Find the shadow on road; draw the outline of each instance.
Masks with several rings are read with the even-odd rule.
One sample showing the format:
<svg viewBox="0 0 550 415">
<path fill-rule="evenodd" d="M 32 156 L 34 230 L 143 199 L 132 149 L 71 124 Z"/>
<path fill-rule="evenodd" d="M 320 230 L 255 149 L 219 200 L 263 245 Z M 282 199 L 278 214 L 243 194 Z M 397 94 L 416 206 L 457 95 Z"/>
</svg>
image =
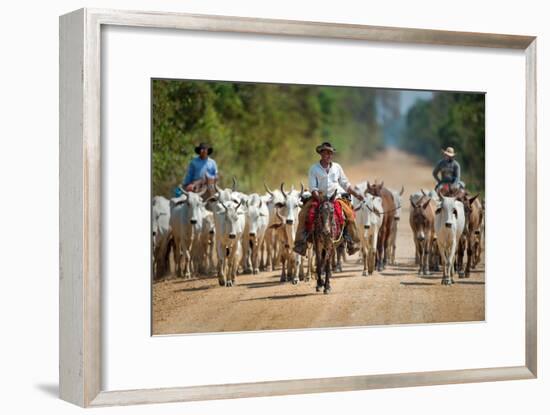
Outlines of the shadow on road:
<svg viewBox="0 0 550 415">
<path fill-rule="evenodd" d="M 399 284 L 407 286 L 426 286 L 435 285 L 435 283 L 427 282 L 405 282 L 403 281 Z"/>
<path fill-rule="evenodd" d="M 269 281 L 267 282 L 255 282 L 251 283 L 239 284 L 239 286 L 243 286 L 248 288 L 250 289 L 268 287 L 277 286 L 283 284 L 279 282 L 273 282 Z"/>
<path fill-rule="evenodd" d="M 176 293 L 179 292 L 191 292 L 207 290 L 212 287 L 205 285 L 202 286 L 189 288 L 176 289 L 176 290 L 172 291 Z"/>
<path fill-rule="evenodd" d="M 455 283 L 461 284 L 472 285 L 485 285 L 485 282 L 483 281 L 474 281 L 456 280 L 455 278 Z"/>
<path fill-rule="evenodd" d="M 246 299 L 238 301 L 238 302 L 245 301 L 268 300 L 282 300 L 289 299 L 306 297 L 311 296 L 315 296 L 324 295 L 321 293 L 322 294 L 316 293 L 309 293 L 305 294 L 298 294 L 284 295 L 280 295 L 261 297 Z"/>
</svg>

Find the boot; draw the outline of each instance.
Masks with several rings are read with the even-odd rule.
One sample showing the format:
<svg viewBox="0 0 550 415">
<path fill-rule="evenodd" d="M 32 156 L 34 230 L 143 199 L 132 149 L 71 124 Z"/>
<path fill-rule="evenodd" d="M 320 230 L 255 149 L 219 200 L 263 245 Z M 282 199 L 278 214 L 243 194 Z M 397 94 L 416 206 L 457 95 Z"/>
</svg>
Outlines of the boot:
<svg viewBox="0 0 550 415">
<path fill-rule="evenodd" d="M 346 250 L 348 255 L 350 256 L 356 253 L 360 250 L 360 248 L 359 244 L 355 243 L 352 239 L 348 232 L 347 227 L 345 227 L 343 233 L 344 231 L 343 237 L 346 243 Z"/>
<path fill-rule="evenodd" d="M 301 237 L 296 240 L 295 243 L 293 250 L 297 253 L 302 256 L 305 256 L 307 252 L 307 245 L 309 237 L 309 232 L 305 231 L 304 231 L 301 236 Z"/>
</svg>

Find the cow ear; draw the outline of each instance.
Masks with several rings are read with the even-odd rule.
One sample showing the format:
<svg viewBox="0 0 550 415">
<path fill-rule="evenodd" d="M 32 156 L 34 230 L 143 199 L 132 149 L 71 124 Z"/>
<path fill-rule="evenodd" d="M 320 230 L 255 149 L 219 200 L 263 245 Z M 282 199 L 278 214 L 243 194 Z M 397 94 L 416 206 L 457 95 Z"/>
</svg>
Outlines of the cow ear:
<svg viewBox="0 0 550 415">
<path fill-rule="evenodd" d="M 413 200 L 412 196 L 411 194 L 410 200 L 409 198 L 412 207 L 415 208 L 416 208 L 416 206 Z"/>
<path fill-rule="evenodd" d="M 384 185 L 384 184 L 383 180 L 380 184 L 379 188 L 382 189 Z"/>
<path fill-rule="evenodd" d="M 476 195 L 469 199 L 469 203 L 471 204 L 478 198 L 479 194 L 476 194 Z"/>
<path fill-rule="evenodd" d="M 399 191 L 399 196 L 402 196 L 404 192 L 404 187 L 403 184 L 400 193 Z"/>
</svg>

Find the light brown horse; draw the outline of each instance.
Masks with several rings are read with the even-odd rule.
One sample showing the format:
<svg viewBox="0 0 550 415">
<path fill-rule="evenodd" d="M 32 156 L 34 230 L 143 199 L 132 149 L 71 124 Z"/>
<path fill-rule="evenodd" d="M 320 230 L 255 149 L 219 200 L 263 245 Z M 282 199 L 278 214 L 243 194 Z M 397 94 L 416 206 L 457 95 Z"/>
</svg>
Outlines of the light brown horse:
<svg viewBox="0 0 550 415">
<path fill-rule="evenodd" d="M 383 209 L 382 216 L 382 224 L 379 230 L 377 248 L 377 258 L 376 263 L 377 271 L 381 271 L 385 268 L 387 261 L 387 256 L 391 232 L 394 220 L 395 213 L 397 208 L 395 204 L 393 195 L 389 189 L 385 188 L 383 180 L 379 185 L 376 180 L 372 186 L 367 180 L 367 187 L 366 191 L 374 196 L 379 196 L 382 200 L 382 205 Z"/>
<path fill-rule="evenodd" d="M 429 196 L 422 196 L 420 200 L 414 201 L 412 195 L 410 199 L 411 207 L 409 215 L 409 221 L 412 231 L 417 254 L 419 258 L 419 267 L 418 274 L 429 275 L 430 261 L 430 255 L 432 251 L 432 246 L 434 239 L 435 202 Z"/>
</svg>

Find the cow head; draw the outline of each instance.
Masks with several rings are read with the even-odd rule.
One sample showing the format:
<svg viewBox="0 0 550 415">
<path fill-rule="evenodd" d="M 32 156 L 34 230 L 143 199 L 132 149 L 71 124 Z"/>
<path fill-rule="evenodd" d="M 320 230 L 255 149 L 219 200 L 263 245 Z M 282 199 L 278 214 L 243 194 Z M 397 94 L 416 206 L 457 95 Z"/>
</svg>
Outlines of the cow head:
<svg viewBox="0 0 550 415">
<path fill-rule="evenodd" d="M 241 222 L 238 216 L 243 213 L 238 211 L 242 203 L 242 202 L 237 203 L 231 202 L 225 203 L 220 200 L 220 203 L 224 210 L 222 213 L 223 217 L 223 235 L 233 240 L 237 238 L 242 232 Z"/>
<path fill-rule="evenodd" d="M 301 202 L 298 193 L 292 191 L 287 193 L 284 189 L 284 183 L 281 183 L 280 189 L 284 199 L 277 202 L 274 204 L 278 211 L 280 216 L 284 217 L 284 222 L 288 225 L 292 225 L 297 223 L 299 210 L 300 210 Z"/>
<path fill-rule="evenodd" d="M 357 222 L 358 226 L 363 228 L 365 236 L 369 233 L 371 229 L 381 224 L 382 212 L 383 211 L 381 198 L 370 194 L 366 194 L 364 199 L 360 202 L 359 206 L 354 209 L 357 211 Z"/>
<path fill-rule="evenodd" d="M 203 202 L 200 193 L 189 192 L 185 192 L 186 199 L 184 202 L 187 208 L 186 211 L 186 216 L 185 220 L 192 225 L 202 224 L 204 203 Z"/>
<path fill-rule="evenodd" d="M 457 200 L 453 197 L 447 197 L 443 196 L 441 199 L 441 202 L 435 212 L 436 216 L 441 214 L 441 219 L 447 228 L 456 228 L 457 221 L 458 215 L 457 204 Z"/>
<path fill-rule="evenodd" d="M 250 239 L 255 239 L 257 235 L 259 226 L 262 222 L 267 224 L 267 219 L 268 215 L 266 207 L 263 202 L 261 198 L 256 194 L 252 194 L 247 204 L 248 208 L 246 213 L 247 217 L 248 229 Z"/>
</svg>

